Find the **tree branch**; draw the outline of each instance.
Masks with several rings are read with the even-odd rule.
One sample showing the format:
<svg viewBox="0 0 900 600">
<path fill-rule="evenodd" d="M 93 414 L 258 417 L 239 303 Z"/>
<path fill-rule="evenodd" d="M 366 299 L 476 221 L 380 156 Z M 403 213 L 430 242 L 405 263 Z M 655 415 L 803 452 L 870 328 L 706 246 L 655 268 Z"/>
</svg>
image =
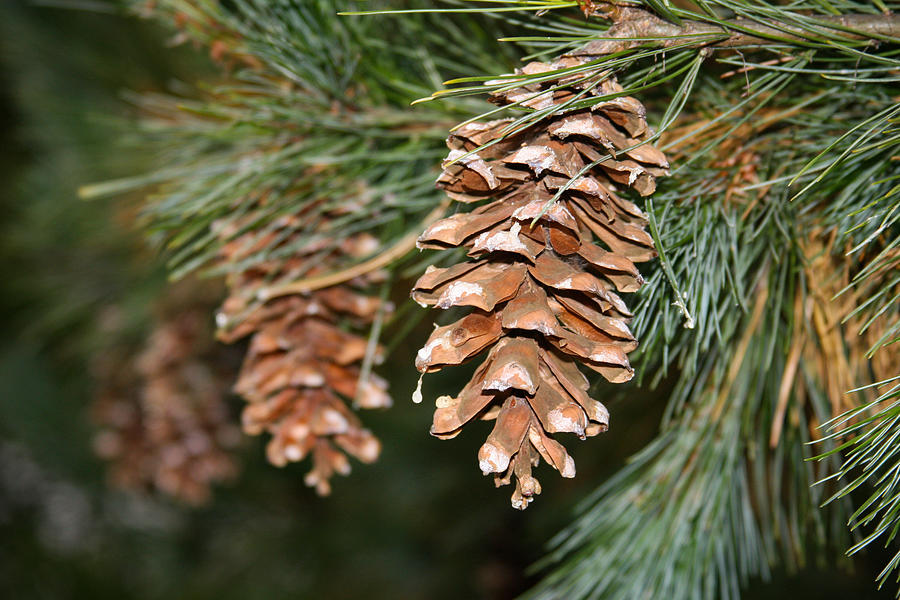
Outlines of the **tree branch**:
<svg viewBox="0 0 900 600">
<path fill-rule="evenodd" d="M 263 301 L 267 301 L 273 298 L 300 293 L 306 293 L 340 284 L 360 276 L 370 273 L 387 265 L 416 247 L 416 241 L 423 230 L 443 216 L 449 204 L 449 199 L 446 198 L 427 215 L 420 225 L 401 238 L 386 250 L 368 260 L 343 270 L 282 285 L 262 288 L 256 292 L 256 299 Z"/>
<path fill-rule="evenodd" d="M 723 25 L 698 21 L 684 21 L 679 25 L 663 20 L 646 9 L 616 4 L 597 4 L 589 14 L 611 20 L 613 24 L 607 31 L 605 37 L 591 42 L 571 55 L 579 57 L 602 56 L 640 46 L 651 45 L 664 48 L 673 46 L 694 45 L 698 47 L 727 48 L 760 46 L 774 42 L 793 41 L 822 41 L 828 39 L 826 35 L 793 25 L 782 23 L 768 25 L 758 21 L 741 18 L 725 21 Z M 900 42 L 900 15 L 891 14 L 855 14 L 815 17 L 815 24 L 832 30 L 834 34 L 849 40 L 882 40 Z"/>
</svg>

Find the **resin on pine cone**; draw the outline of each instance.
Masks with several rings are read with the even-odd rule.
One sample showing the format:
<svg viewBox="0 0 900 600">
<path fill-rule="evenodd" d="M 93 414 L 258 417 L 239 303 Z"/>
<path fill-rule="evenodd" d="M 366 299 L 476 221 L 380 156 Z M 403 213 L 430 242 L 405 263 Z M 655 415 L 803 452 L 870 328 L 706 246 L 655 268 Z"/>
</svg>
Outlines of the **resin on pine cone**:
<svg viewBox="0 0 900 600">
<path fill-rule="evenodd" d="M 238 469 L 233 453 L 240 440 L 239 430 L 232 424 L 225 398 L 228 380 L 214 370 L 209 333 L 204 315 L 199 311 L 186 311 L 163 322 L 155 329 L 142 353 L 132 362 L 123 362 L 113 354 L 101 357 L 96 367 L 101 389 L 94 403 L 94 418 L 102 428 L 93 442 L 98 455 L 110 461 L 110 476 L 114 485 L 131 489 L 153 488 L 190 504 L 204 504 L 210 499 L 213 484 L 233 479 Z"/>
<path fill-rule="evenodd" d="M 361 382 L 361 365 L 368 351 L 368 339 L 341 327 L 346 323 L 359 330 L 371 325 L 379 311 L 390 309 L 380 301 L 357 291 L 373 282 L 371 276 L 303 294 L 290 294 L 257 305 L 246 299 L 259 298 L 261 288 L 320 274 L 341 255 L 358 256 L 367 254 L 377 247 L 376 239 L 356 234 L 334 249 L 326 239 L 310 242 L 284 259 L 266 260 L 231 277 L 228 284 L 232 292 L 218 316 L 221 338 L 228 343 L 253 334 L 235 390 L 249 402 L 243 412 L 243 428 L 248 435 L 271 434 L 266 456 L 273 465 L 281 466 L 312 456 L 313 467 L 304 480 L 322 496 L 330 493 L 330 479 L 335 473 L 346 474 L 351 470 L 348 454 L 367 464 L 377 460 L 381 444 L 346 404 L 349 399 L 358 408 L 385 408 L 391 405 L 386 381 L 372 373 Z M 235 264 L 275 239 L 292 239 L 293 235 L 281 236 L 276 228 L 263 240 L 239 237 L 225 246 L 226 260 Z M 295 225 L 293 217 L 282 219 L 283 227 Z"/>
<path fill-rule="evenodd" d="M 423 306 L 471 307 L 471 312 L 451 325 L 436 328 L 417 356 L 416 365 L 422 374 L 467 361 L 490 347 L 484 361 L 457 397 L 438 397 L 431 432 L 439 438 L 453 438 L 466 423 L 476 418 L 496 420 L 493 430 L 477 455 L 482 473 L 494 475 L 497 486 L 517 481 L 511 504 L 523 510 L 541 489 L 531 470 L 542 458 L 567 478 L 575 475 L 574 462 L 553 434 L 572 433 L 583 439 L 606 430 L 609 422 L 607 408 L 587 395 L 588 381 L 576 365 L 582 364 L 614 383 L 627 382 L 634 375 L 627 356 L 638 345 L 627 325 L 632 315 L 618 293 L 636 291 L 644 282 L 634 264 L 655 257 L 652 240 L 645 230 L 646 217 L 638 207 L 619 194 L 625 187 L 645 196 L 655 191 L 655 177 L 667 174 L 666 156 L 645 141 L 651 136 L 643 106 L 632 97 L 598 98 L 593 107 L 557 114 L 512 135 L 502 136 L 510 121 L 474 122 L 460 127 L 447 139 L 450 152 L 437 183 L 454 199 L 463 203 L 490 202 L 434 223 L 418 240 L 419 249 L 468 248 L 468 261 L 446 268 L 429 267 L 413 288 L 412 297 Z M 578 93 L 588 97 L 620 93 L 622 88 L 602 72 L 594 77 L 529 84 L 491 98 L 500 105 L 516 102 L 538 110 L 560 104 Z M 532 74 L 577 64 L 578 59 L 565 58 L 554 64 L 532 63 L 521 72 Z"/>
</svg>

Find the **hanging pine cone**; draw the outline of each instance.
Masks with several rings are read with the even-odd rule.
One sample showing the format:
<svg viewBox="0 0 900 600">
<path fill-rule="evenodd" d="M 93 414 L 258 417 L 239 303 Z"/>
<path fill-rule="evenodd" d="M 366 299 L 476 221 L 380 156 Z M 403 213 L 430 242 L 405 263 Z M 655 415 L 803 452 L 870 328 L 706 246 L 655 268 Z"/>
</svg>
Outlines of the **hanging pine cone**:
<svg viewBox="0 0 900 600">
<path fill-rule="evenodd" d="M 458 129 L 447 139 L 450 152 L 438 184 L 455 200 L 465 203 L 492 200 L 467 213 L 460 213 L 433 224 L 418 240 L 419 249 L 468 248 L 469 260 L 448 268 L 429 267 L 413 288 L 412 297 L 421 304 L 446 309 L 457 306 L 473 307 L 471 313 L 450 325 L 437 328 L 417 355 L 416 366 L 423 374 L 461 363 L 490 348 L 486 358 L 457 397 L 438 397 L 431 433 L 441 439 L 453 438 L 472 418 L 497 419 L 494 428 L 477 455 L 483 474 L 493 473 L 498 487 L 517 479 L 511 505 L 523 510 L 542 489 L 531 472 L 541 457 L 567 478 L 576 475 L 573 460 L 551 434 L 568 432 L 585 439 L 608 429 L 607 408 L 587 395 L 588 381 L 576 366 L 581 363 L 615 384 L 631 380 L 633 373 L 627 354 L 638 345 L 627 325 L 631 314 L 617 292 L 634 292 L 644 283 L 634 264 L 656 256 L 642 210 L 618 194 L 627 186 L 645 196 L 655 191 L 655 177 L 667 174 L 666 156 L 650 144 L 639 145 L 651 136 L 643 106 L 632 97 L 598 100 L 591 108 L 558 114 L 505 138 L 502 134 L 511 121 L 473 122 Z M 527 85 L 492 97 L 497 104 L 518 104 L 544 110 L 580 94 L 586 98 L 622 92 L 621 86 L 601 73 L 586 79 L 582 75 Z M 554 64 L 530 63 L 521 72 L 533 74 L 578 64 L 578 59 L 565 58 Z M 567 185 L 555 203 L 551 199 Z"/>
<path fill-rule="evenodd" d="M 97 375 L 103 384 L 94 405 L 94 417 L 102 429 L 95 439 L 95 449 L 100 456 L 111 461 L 110 476 L 114 485 L 134 489 L 153 488 L 190 504 L 204 504 L 210 499 L 212 484 L 232 479 L 238 471 L 232 452 L 240 440 L 239 430 L 230 422 L 225 397 L 228 382 L 210 366 L 209 333 L 203 312 L 189 310 L 161 323 L 153 332 L 143 352 L 132 362 L 107 353 L 97 365 Z"/>
<path fill-rule="evenodd" d="M 322 273 L 341 256 L 362 256 L 378 248 L 376 239 L 363 235 L 350 236 L 339 248 L 330 248 L 328 240 L 320 239 L 293 251 L 288 259 L 266 260 L 229 278 L 231 293 L 218 316 L 221 339 L 230 343 L 252 333 L 250 344 L 235 390 L 249 402 L 243 413 L 243 429 L 249 436 L 269 432 L 272 437 L 267 446 L 267 458 L 276 467 L 312 456 L 313 467 L 304 480 L 322 496 L 330 493 L 330 479 L 334 473 L 349 474 L 348 453 L 366 464 L 377 460 L 381 444 L 347 405 L 348 399 L 361 408 L 385 408 L 391 405 L 386 382 L 373 373 L 361 382 L 361 364 L 368 351 L 368 339 L 342 329 L 342 322 L 361 329 L 372 323 L 379 311 L 389 309 L 378 300 L 355 291 L 372 283 L 373 275 L 308 293 L 277 297 L 261 305 L 251 303 L 262 288 Z M 243 235 L 225 245 L 225 259 L 234 265 L 263 247 L 272 250 L 272 240 L 286 239 L 275 248 L 295 242 L 296 234 L 283 235 L 280 229 L 296 225 L 296 216 L 282 219 L 262 240 Z"/>
</svg>

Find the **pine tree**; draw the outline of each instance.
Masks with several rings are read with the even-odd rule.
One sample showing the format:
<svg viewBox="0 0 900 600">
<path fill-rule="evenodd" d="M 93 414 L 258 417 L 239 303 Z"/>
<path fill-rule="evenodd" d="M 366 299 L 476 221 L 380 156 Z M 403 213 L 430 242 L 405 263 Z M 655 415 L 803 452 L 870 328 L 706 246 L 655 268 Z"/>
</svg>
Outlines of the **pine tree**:
<svg viewBox="0 0 900 600">
<path fill-rule="evenodd" d="M 168 0 L 138 6 L 170 23 L 224 67 L 221 81 L 189 100 L 147 96 L 139 100 L 148 141 L 165 149 L 159 170 L 86 190 L 92 196 L 153 185 L 145 214 L 175 276 L 197 271 L 228 277 L 230 288 L 222 325 L 254 336 L 238 387 L 249 399 L 244 429 L 274 433 L 269 459 L 278 464 L 305 456 L 319 441 L 300 444 L 278 419 L 286 409 L 270 394 L 333 394 L 316 400 L 335 407 L 362 397 L 353 380 L 381 382 L 371 374 L 381 333 L 406 341 L 413 309 L 400 305 L 393 318 L 350 287 L 380 286 L 383 300 L 414 277 L 413 300 L 444 309 L 471 308 L 436 328 L 415 360 L 423 374 L 488 353 L 457 397 L 438 397 L 431 433 L 450 438 L 475 418 L 497 420 L 479 455 L 480 468 L 500 485 L 517 481 L 512 504 L 523 509 L 541 489 L 530 469 L 542 458 L 568 478 L 575 463 L 551 433 L 590 436 L 627 425 L 615 420 L 617 397 L 634 398 L 661 384 L 671 387 L 658 436 L 580 505 L 575 521 L 551 541 L 542 579 L 528 598 L 736 598 L 751 579 L 856 552 L 876 541 L 896 548 L 900 362 L 900 195 L 897 77 L 900 3 L 885 0 L 794 3 L 730 0 L 382 2 L 375 6 L 331 2 Z M 312 358 L 283 363 L 294 348 L 326 344 L 328 335 L 340 340 L 315 359 L 343 372 L 335 381 L 264 386 L 266 360 L 287 380 L 300 381 Z M 317 461 L 309 483 L 325 492 L 329 473 L 345 470 L 346 459 L 332 453 Z M 879 577 L 879 585 L 896 573 L 897 552 Z M 334 408 L 356 433 L 355 416 Z M 577 365 L 599 372 L 601 378 L 586 379 Z M 418 247 L 448 251 L 415 256 Z M 347 435 L 324 427 L 315 436 Z M 617 292 L 635 293 L 627 305 Z"/>
</svg>

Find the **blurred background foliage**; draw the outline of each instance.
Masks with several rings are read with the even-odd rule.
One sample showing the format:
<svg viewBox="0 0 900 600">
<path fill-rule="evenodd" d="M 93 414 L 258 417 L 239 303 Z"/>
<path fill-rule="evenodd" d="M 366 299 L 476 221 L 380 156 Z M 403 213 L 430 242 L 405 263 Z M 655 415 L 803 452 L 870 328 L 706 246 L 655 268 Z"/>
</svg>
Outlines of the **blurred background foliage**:
<svg viewBox="0 0 900 600">
<path fill-rule="evenodd" d="M 510 510 L 506 495 L 496 493 L 473 469 L 472 449 L 482 432 L 465 431 L 459 444 L 444 444 L 427 435 L 430 412 L 406 401 L 415 384 L 414 344 L 398 344 L 383 371 L 392 373 L 397 405 L 393 410 L 367 415 L 367 424 L 386 442 L 380 461 L 336 482 L 332 497 L 320 499 L 302 484 L 303 464 L 277 470 L 263 460 L 263 441 L 249 438 L 241 449 L 243 472 L 235 482 L 217 490 L 212 505 L 190 509 L 165 499 L 109 491 L 101 463 L 91 452 L 90 356 L 101 349 L 137 347 L 146 336 L 156 304 L 168 285 L 156 252 L 135 228 L 135 208 L 127 199 L 80 201 L 74 192 L 80 185 L 137 172 L 149 158 L 128 130 L 135 111 L 123 99 L 123 92 L 182 89 L 181 81 L 213 73 L 206 56 L 186 46 L 167 48 L 167 33 L 150 23 L 85 2 L 77 9 L 5 1 L 0 8 L 0 121 L 3 125 L 0 305 L 5 324 L 0 354 L 0 598 L 387 598 L 510 598 L 526 590 L 537 577 L 528 567 L 543 555 L 546 541 L 570 521 L 574 505 L 655 436 L 669 386 L 611 405 L 620 426 L 590 444 L 572 447 L 580 472 L 575 480 L 558 480 L 527 513 Z M 876 598 L 872 582 L 885 557 L 865 556 L 853 573 L 829 564 L 789 578 L 776 571 L 771 582 L 751 584 L 744 597 Z M 434 395 L 455 389 L 466 373 L 452 372 L 431 376 Z M 425 339 L 429 326 L 424 321 L 410 339 Z"/>
</svg>

